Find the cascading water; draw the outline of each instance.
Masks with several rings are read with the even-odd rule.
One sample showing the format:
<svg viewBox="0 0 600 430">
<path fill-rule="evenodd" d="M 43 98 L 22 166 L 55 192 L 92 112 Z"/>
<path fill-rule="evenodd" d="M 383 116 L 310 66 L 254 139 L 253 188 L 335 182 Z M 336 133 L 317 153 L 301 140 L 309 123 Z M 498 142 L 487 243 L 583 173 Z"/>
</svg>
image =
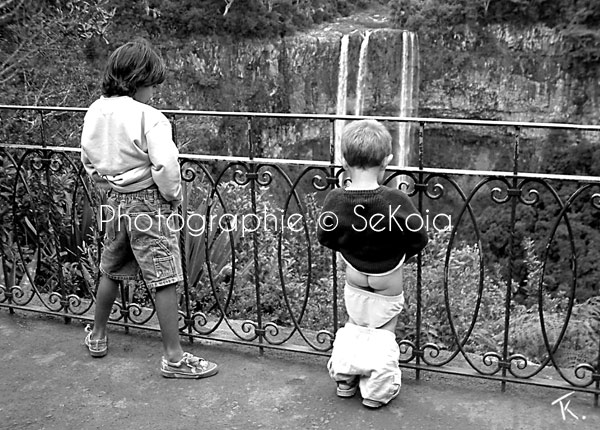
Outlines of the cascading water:
<svg viewBox="0 0 600 430">
<path fill-rule="evenodd" d="M 348 63 L 348 57 L 349 35 L 344 33 L 341 40 L 338 77 L 337 98 L 337 102 L 336 115 L 346 115 L 347 89 Z M 341 136 L 345 121 L 343 120 L 335 120 L 335 161 L 337 164 L 341 164 Z"/>
<path fill-rule="evenodd" d="M 398 116 L 407 118 L 415 115 L 417 110 L 418 70 L 418 41 L 415 34 L 404 30 L 401 35 L 402 46 L 400 74 L 400 82 L 398 108 Z M 370 40 L 376 45 L 377 39 L 372 31 L 367 30 L 364 34 L 360 47 L 357 75 L 354 111 L 354 115 L 363 115 L 363 106 L 365 101 L 368 64 L 368 55 Z M 347 115 L 348 83 L 349 67 L 348 62 L 349 34 L 344 34 L 341 39 L 338 75 L 336 115 Z M 393 163 L 399 166 L 406 166 L 410 152 L 412 123 L 400 122 L 398 126 L 398 140 L 394 147 L 395 152 Z M 336 119 L 335 126 L 335 163 L 341 163 L 341 135 L 345 121 Z"/>
<path fill-rule="evenodd" d="M 360 48 L 358 69 L 356 90 L 355 113 L 357 116 L 362 114 L 363 92 L 365 83 L 365 79 L 367 68 L 367 57 L 369 40 L 371 33 L 370 31 L 366 31 L 363 37 Z"/>
<path fill-rule="evenodd" d="M 412 32 L 404 31 L 402 34 L 402 57 L 401 84 L 399 106 L 399 117 L 409 117 L 414 115 L 416 109 L 415 92 L 414 90 L 417 78 L 416 76 L 418 55 L 416 39 L 416 35 Z M 399 125 L 398 153 L 394 157 L 397 165 L 402 166 L 407 166 L 411 143 L 411 132 L 412 124 L 408 122 L 401 122 Z"/>
</svg>

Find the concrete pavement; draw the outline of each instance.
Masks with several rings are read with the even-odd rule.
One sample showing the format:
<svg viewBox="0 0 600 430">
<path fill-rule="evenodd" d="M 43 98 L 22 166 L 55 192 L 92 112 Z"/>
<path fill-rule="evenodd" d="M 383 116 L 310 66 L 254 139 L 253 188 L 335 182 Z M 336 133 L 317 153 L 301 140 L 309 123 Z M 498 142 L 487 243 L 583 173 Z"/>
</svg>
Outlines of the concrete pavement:
<svg viewBox="0 0 600 430">
<path fill-rule="evenodd" d="M 13 316 L 5 308 L 0 311 L 0 429 L 174 429 L 378 429 L 467 429 L 582 429 L 600 429 L 600 408 L 593 408 L 593 396 L 575 393 L 568 397 L 571 401 L 563 419 L 560 405 L 551 403 L 569 392 L 543 388 L 509 384 L 505 393 L 500 392 L 499 383 L 427 373 L 417 382 L 411 370 L 404 371 L 402 394 L 389 405 L 378 410 L 370 410 L 362 406 L 360 396 L 350 399 L 336 398 L 335 387 L 325 371 L 326 358 L 266 350 L 262 357 L 256 348 L 211 342 L 183 343 L 186 349 L 220 363 L 220 374 L 204 380 L 173 380 L 160 377 L 161 342 L 158 334 L 135 330 L 126 335 L 120 327 L 110 327 L 109 355 L 100 359 L 90 358 L 83 344 L 84 325 L 76 320 L 67 325 L 60 319 L 17 311 Z"/>
</svg>

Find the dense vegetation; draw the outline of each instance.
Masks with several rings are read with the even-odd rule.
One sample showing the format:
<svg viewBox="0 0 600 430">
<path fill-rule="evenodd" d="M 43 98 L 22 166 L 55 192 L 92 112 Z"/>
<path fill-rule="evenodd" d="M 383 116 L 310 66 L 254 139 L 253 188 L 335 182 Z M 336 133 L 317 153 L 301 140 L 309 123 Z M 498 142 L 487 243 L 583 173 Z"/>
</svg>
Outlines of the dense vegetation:
<svg viewBox="0 0 600 430">
<path fill-rule="evenodd" d="M 130 7 L 132 2 L 125 0 L 110 0 L 111 5 L 116 8 L 115 23 L 119 25 L 133 25 L 137 28 L 142 28 L 149 33 L 180 37 L 211 35 L 227 35 L 238 38 L 260 37 L 264 38 L 290 34 L 297 30 L 332 19 L 341 15 L 348 15 L 357 9 L 365 7 L 369 2 L 362 0 L 229 0 L 206 0 L 201 2 L 193 0 L 160 0 L 137 2 L 146 9 L 141 20 L 139 9 Z"/>
<path fill-rule="evenodd" d="M 0 89 L 4 104 L 81 106 L 88 104 L 95 96 L 97 75 L 109 53 L 120 44 L 135 37 L 146 37 L 158 46 L 176 43 L 183 46 L 189 38 L 216 35 L 226 38 L 268 38 L 279 37 L 340 16 L 347 15 L 374 2 L 359 0 L 212 0 L 199 1 L 191 0 L 38 0 L 9 0 L 0 3 Z"/>
<path fill-rule="evenodd" d="M 525 28 L 540 25 L 559 31 L 563 41 L 566 68 L 600 63 L 600 2 L 593 0 L 399 0 L 390 2 L 394 22 L 397 26 L 418 32 L 422 40 L 439 41 L 463 40 L 465 36 L 476 34 L 480 41 L 485 39 L 485 27 L 494 24 L 508 24 Z"/>
<path fill-rule="evenodd" d="M 525 242 L 532 239 L 534 253 L 545 262 L 543 285 L 545 290 L 556 296 L 569 293 L 573 286 L 573 270 L 577 275 L 576 297 L 580 302 L 600 294 L 598 279 L 600 272 L 597 262 L 597 256 L 600 251 L 600 214 L 592 196 L 597 191 L 597 187 L 592 187 L 576 195 L 581 183 L 565 181 L 548 181 L 562 200 L 562 204 L 553 198 L 545 187 L 535 184 L 524 187 L 523 195 L 527 196 L 529 188 L 539 192 L 538 199 L 534 204 L 518 204 L 516 211 L 515 240 L 517 245 L 511 250 L 509 245 L 510 215 L 484 199 L 478 203 L 477 212 L 486 245 L 484 250 L 489 261 L 501 263 L 506 271 L 511 251 L 513 255 L 512 277 L 515 281 L 515 299 L 526 305 L 536 302 L 538 285 L 532 285 L 529 278 L 531 269 L 526 262 L 528 253 Z M 600 148 L 597 143 L 585 140 L 576 145 L 560 133 L 553 133 L 550 140 L 561 144 L 544 145 L 541 172 L 569 175 L 580 175 L 599 176 L 597 160 L 600 156 Z M 566 213 L 567 218 L 557 219 L 568 197 L 578 195 Z M 573 267 L 571 259 L 576 254 L 577 266 Z"/>
<path fill-rule="evenodd" d="M 405 26 L 414 30 L 425 27 L 437 33 L 451 28 L 456 29 L 466 25 L 485 25 L 497 23 L 509 23 L 517 25 L 529 26 L 542 23 L 550 27 L 563 28 L 578 26 L 600 28 L 600 5 L 594 0 L 400 0 L 390 3 L 395 19 L 400 25 Z"/>
</svg>

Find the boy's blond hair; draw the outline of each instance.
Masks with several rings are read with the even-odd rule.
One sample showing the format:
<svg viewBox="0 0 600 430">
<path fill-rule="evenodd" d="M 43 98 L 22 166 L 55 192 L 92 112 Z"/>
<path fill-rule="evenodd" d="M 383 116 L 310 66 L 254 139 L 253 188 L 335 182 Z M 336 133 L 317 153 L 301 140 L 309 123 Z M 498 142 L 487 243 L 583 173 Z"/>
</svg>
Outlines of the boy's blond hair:
<svg viewBox="0 0 600 430">
<path fill-rule="evenodd" d="M 341 145 L 342 154 L 349 167 L 368 168 L 381 166 L 386 159 L 392 152 L 392 138 L 389 132 L 383 124 L 375 120 L 365 120 L 353 121 L 345 127 L 342 134 Z"/>
</svg>

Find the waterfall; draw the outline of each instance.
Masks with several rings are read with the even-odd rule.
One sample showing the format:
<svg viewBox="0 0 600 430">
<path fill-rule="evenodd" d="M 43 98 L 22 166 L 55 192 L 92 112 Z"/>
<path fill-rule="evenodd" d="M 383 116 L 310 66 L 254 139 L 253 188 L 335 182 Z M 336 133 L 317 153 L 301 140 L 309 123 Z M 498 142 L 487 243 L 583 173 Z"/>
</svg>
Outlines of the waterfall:
<svg viewBox="0 0 600 430">
<path fill-rule="evenodd" d="M 336 115 L 346 115 L 347 89 L 348 65 L 348 56 L 349 36 L 348 34 L 344 34 L 341 39 L 338 76 L 337 97 L 337 102 Z M 335 163 L 341 163 L 341 136 L 345 121 L 343 120 L 336 120 L 335 123 Z"/>
<path fill-rule="evenodd" d="M 417 110 L 418 84 L 418 41 L 415 34 L 404 30 L 401 35 L 402 46 L 400 78 L 400 92 L 398 106 L 399 111 L 398 116 L 404 118 L 414 116 Z M 366 31 L 361 42 L 359 55 L 354 108 L 354 115 L 362 115 L 366 89 L 366 83 L 368 64 L 368 52 L 371 35 L 376 44 L 376 40 L 373 31 Z M 338 74 L 336 115 L 347 115 L 348 66 L 349 34 L 344 34 L 341 39 Z M 393 163 L 399 166 L 406 166 L 409 158 L 413 125 L 409 123 L 398 122 L 398 141 L 395 147 Z M 335 137 L 334 147 L 336 164 L 341 163 L 341 135 L 345 124 L 345 120 L 336 120 L 334 125 Z"/>
<path fill-rule="evenodd" d="M 363 37 L 360 48 L 358 69 L 357 78 L 356 92 L 355 111 L 355 115 L 362 115 L 363 93 L 365 83 L 365 79 L 367 67 L 367 57 L 369 40 L 371 32 L 367 30 Z"/>
<path fill-rule="evenodd" d="M 401 76 L 401 83 L 399 107 L 399 117 L 409 117 L 414 115 L 416 106 L 414 89 L 417 80 L 416 76 L 418 56 L 417 46 L 415 34 L 411 32 L 405 31 L 402 34 L 402 53 Z M 411 131 L 412 126 L 411 123 L 401 123 L 399 123 L 398 153 L 394 155 L 395 161 L 398 166 L 407 166 L 410 151 Z"/>
</svg>

